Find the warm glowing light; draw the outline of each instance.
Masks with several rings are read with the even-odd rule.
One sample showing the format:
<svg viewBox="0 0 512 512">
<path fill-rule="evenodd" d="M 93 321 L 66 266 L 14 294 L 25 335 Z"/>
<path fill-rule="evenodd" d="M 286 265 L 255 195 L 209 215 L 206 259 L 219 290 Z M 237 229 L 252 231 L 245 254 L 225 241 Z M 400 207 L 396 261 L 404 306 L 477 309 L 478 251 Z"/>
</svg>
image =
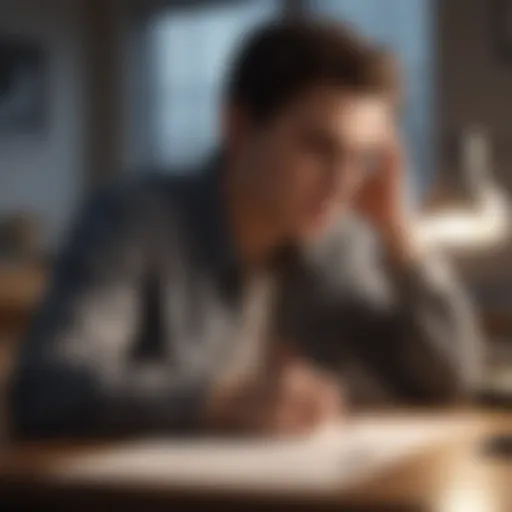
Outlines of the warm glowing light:
<svg viewBox="0 0 512 512">
<path fill-rule="evenodd" d="M 445 211 L 439 214 L 427 217 L 419 221 L 419 231 L 423 240 L 427 245 L 440 246 L 450 248 L 480 247 L 495 243 L 505 236 L 510 226 L 510 211 L 508 203 L 504 195 L 497 190 L 490 190 L 481 203 L 473 211 L 463 211 L 456 209 Z"/>
<path fill-rule="evenodd" d="M 459 464 L 459 467 L 452 468 L 453 472 L 449 480 L 452 485 L 447 485 L 444 492 L 439 495 L 436 503 L 433 509 L 442 512 L 494 512 L 500 510 L 504 510 L 497 501 L 497 497 L 487 473 L 478 470 L 479 466 L 478 462 L 474 460 L 468 460 L 466 464 Z"/>
</svg>

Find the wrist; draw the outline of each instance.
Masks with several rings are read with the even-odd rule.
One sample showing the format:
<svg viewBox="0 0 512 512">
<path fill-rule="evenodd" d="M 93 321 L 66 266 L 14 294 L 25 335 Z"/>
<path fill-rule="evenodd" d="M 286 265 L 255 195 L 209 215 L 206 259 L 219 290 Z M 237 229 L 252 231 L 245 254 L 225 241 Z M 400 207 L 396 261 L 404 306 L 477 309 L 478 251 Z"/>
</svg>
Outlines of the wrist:
<svg viewBox="0 0 512 512">
<path fill-rule="evenodd" d="M 261 415 L 261 411 L 264 405 L 264 397 L 259 386 L 253 382 L 244 381 L 240 382 L 227 382 L 217 386 L 211 394 L 206 413 L 204 423 L 207 429 L 217 432 L 231 433 L 241 433 L 258 429 L 257 423 Z"/>
</svg>

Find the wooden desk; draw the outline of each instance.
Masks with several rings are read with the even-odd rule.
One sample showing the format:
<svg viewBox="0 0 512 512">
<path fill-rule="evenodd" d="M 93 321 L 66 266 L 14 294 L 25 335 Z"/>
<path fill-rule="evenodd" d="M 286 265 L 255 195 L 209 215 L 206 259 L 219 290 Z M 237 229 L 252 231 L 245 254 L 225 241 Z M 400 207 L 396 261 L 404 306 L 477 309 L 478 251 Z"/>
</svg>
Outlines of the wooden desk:
<svg viewBox="0 0 512 512">
<path fill-rule="evenodd" d="M 456 441 L 452 444 L 442 446 L 407 461 L 381 475 L 347 495 L 354 503 L 364 503 L 369 495 L 377 504 L 401 505 L 405 507 L 415 505 L 423 509 L 444 512 L 467 512 L 471 511 L 494 512 L 505 512 L 512 511 L 512 459 L 492 459 L 481 454 L 481 442 L 490 435 L 500 433 L 512 434 L 512 413 L 489 413 L 482 412 L 469 414 L 468 418 L 473 417 L 480 423 L 473 435 Z"/>
<path fill-rule="evenodd" d="M 35 306 L 41 297 L 45 287 L 47 278 L 47 270 L 42 264 L 34 263 L 12 265 L 0 264 L 0 333 L 12 332 L 19 333 L 26 323 Z"/>
<path fill-rule="evenodd" d="M 430 510 L 444 512 L 510 512 L 512 508 L 512 461 L 486 459 L 478 454 L 479 440 L 494 432 L 512 432 L 512 413 L 493 414 L 483 413 L 449 413 L 454 416 L 477 420 L 478 429 L 470 436 L 448 445 L 444 444 L 387 469 L 376 477 L 348 491 L 311 496 L 256 493 L 220 492 L 210 489 L 204 492 L 187 492 L 183 489 L 115 488 L 98 482 L 93 485 L 63 485 L 51 480 L 44 482 L 45 471 L 62 458 L 83 450 L 102 450 L 100 445 L 36 445 L 14 448 L 6 452 L 0 467 L 0 507 L 7 502 L 41 507 L 43 503 L 67 510 L 66 504 L 74 510 L 114 509 L 131 510 L 168 510 L 171 506 L 175 509 L 192 505 L 206 509 L 236 510 L 335 510 Z"/>
<path fill-rule="evenodd" d="M 42 263 L 30 262 L 31 263 L 8 264 L 0 263 L 0 394 L 11 363 L 13 353 L 27 326 L 30 318 L 45 289 L 47 278 L 47 269 Z"/>
</svg>

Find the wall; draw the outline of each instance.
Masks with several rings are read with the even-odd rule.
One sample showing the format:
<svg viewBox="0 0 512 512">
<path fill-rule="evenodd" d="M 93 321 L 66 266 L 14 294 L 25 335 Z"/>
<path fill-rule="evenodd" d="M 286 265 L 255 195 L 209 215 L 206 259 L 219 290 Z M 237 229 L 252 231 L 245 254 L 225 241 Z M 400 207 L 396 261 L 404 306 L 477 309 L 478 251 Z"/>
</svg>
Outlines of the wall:
<svg viewBox="0 0 512 512">
<path fill-rule="evenodd" d="M 84 191 L 85 177 L 94 169 L 101 174 L 105 170 L 139 163 L 140 155 L 135 154 L 134 134 L 130 133 L 129 105 L 140 95 L 140 85 L 131 87 L 131 94 L 123 95 L 122 121 L 105 123 L 107 107 L 117 95 L 109 81 L 113 74 L 134 79 L 132 61 L 135 44 L 127 44 L 120 60 L 123 69 L 114 69 L 105 58 L 98 60 L 98 55 L 107 55 L 104 51 L 109 28 L 105 25 L 102 31 L 105 36 L 95 47 L 93 63 L 96 79 L 92 81 L 85 46 L 92 37 L 98 41 L 97 25 L 88 33 L 83 14 L 93 2 L 100 9 L 103 0 L 2 0 L 0 4 L 0 31 L 36 36 L 47 50 L 49 63 L 48 131 L 41 137 L 0 137 L 0 212 L 23 208 L 37 213 L 43 221 L 45 243 L 51 247 L 58 244 L 72 214 Z M 496 52 L 492 4 L 487 0 L 437 0 L 438 38 L 437 61 L 437 112 L 434 119 L 444 149 L 462 127 L 472 123 L 482 124 L 490 129 L 497 152 L 496 166 L 502 180 L 512 181 L 512 60 L 508 63 Z M 441 160 L 446 171 L 454 164 L 451 155 L 445 150 Z M 129 12 L 125 1 L 113 1 L 118 15 Z M 114 138 L 123 136 L 124 148 L 119 148 L 119 140 L 109 140 L 108 131 L 118 132 L 123 127 L 125 133 L 110 134 Z M 110 91 L 101 103 L 93 100 L 104 95 Z M 138 4 L 140 0 L 131 0 L 131 4 Z M 113 109 L 109 117 L 117 117 Z M 111 51 L 110 63 L 115 60 Z M 97 15 L 88 11 L 86 16 Z M 92 94 L 90 101 L 84 102 Z"/>
<path fill-rule="evenodd" d="M 37 38 L 46 51 L 48 60 L 47 129 L 39 136 L 15 136 L 8 134 L 0 136 L 0 212 L 24 209 L 36 213 L 40 218 L 43 226 L 43 241 L 48 248 L 57 245 L 83 192 L 85 163 L 85 149 L 84 128 L 85 120 L 84 97 L 84 61 L 83 32 L 81 23 L 83 2 L 79 0 L 3 0 L 0 4 L 0 32 L 25 35 Z"/>
<path fill-rule="evenodd" d="M 433 179 L 432 169 L 436 167 L 434 143 L 432 135 L 436 121 L 432 107 L 435 67 L 436 63 L 432 61 L 432 45 L 436 21 L 433 0 L 308 0 L 308 4 L 314 12 L 347 22 L 372 39 L 395 52 L 400 60 L 405 86 L 405 115 L 403 121 L 403 128 L 408 145 L 409 153 L 415 172 L 411 177 L 410 192 L 411 199 L 421 199 Z"/>
<path fill-rule="evenodd" d="M 512 55 L 508 60 L 497 51 L 496 39 L 494 2 L 487 0 L 437 0 L 439 15 L 439 74 L 438 113 L 440 132 L 445 148 L 444 160 L 447 172 L 454 161 L 450 146 L 459 130 L 465 126 L 473 124 L 481 125 L 489 129 L 495 154 L 495 168 L 501 180 L 510 186 L 512 182 Z"/>
</svg>

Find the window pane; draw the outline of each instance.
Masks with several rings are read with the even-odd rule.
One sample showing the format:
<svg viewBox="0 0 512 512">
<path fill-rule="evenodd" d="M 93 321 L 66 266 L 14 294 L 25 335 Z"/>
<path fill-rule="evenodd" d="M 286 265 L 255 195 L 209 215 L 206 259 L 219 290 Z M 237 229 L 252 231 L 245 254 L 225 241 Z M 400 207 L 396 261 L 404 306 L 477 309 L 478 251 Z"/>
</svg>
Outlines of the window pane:
<svg viewBox="0 0 512 512">
<path fill-rule="evenodd" d="M 154 71 L 151 104 L 153 151 L 157 164 L 172 167 L 193 165 L 218 143 L 218 111 L 221 87 L 227 64 L 237 43 L 251 28 L 265 20 L 280 15 L 282 2 L 275 0 L 254 0 L 242 2 L 213 2 L 204 6 L 174 8 L 170 7 L 152 20 L 150 37 L 154 58 Z"/>
</svg>

